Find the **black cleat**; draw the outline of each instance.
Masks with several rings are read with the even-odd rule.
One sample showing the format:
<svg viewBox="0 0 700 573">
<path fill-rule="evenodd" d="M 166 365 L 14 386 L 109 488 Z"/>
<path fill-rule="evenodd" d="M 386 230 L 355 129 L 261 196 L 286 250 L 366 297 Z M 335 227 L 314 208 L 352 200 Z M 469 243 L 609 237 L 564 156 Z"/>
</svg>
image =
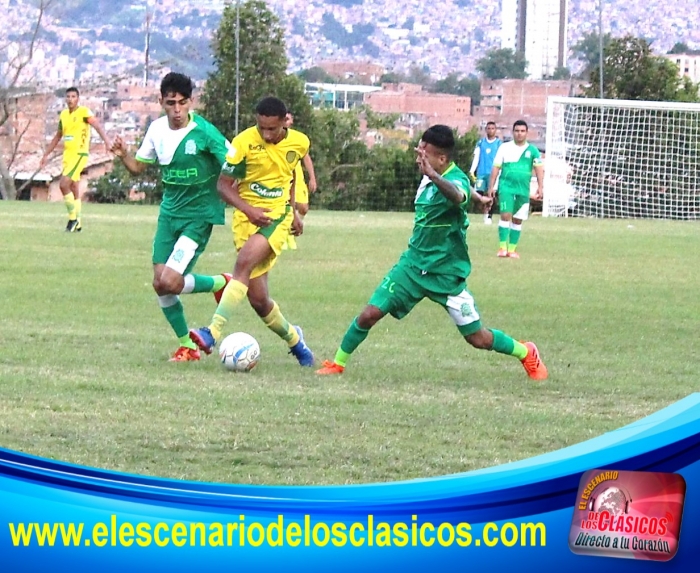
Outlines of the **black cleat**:
<svg viewBox="0 0 700 573">
<path fill-rule="evenodd" d="M 79 222 L 76 220 L 69 220 L 66 227 L 65 231 L 68 232 L 76 232 L 76 231 L 79 226 Z"/>
</svg>

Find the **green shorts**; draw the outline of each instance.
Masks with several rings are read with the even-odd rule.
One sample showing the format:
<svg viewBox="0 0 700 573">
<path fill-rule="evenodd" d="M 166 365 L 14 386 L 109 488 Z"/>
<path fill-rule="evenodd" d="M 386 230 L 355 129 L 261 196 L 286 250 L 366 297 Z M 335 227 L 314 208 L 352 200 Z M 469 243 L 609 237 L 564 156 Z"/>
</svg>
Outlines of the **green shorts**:
<svg viewBox="0 0 700 573">
<path fill-rule="evenodd" d="M 427 298 L 442 306 L 448 313 L 462 335 L 466 336 L 474 333 L 482 328 L 479 315 L 472 295 L 467 291 L 465 279 L 454 276 L 425 273 L 402 259 L 388 272 L 369 300 L 369 304 L 378 307 L 381 311 L 398 319 L 405 317 L 423 298 Z"/>
<path fill-rule="evenodd" d="M 195 265 L 199 257 L 205 249 L 212 232 L 213 225 L 207 222 L 176 218 L 160 213 L 158 220 L 157 227 L 153 242 L 153 249 L 152 260 L 153 264 L 165 264 L 183 275 L 187 274 Z"/>
<path fill-rule="evenodd" d="M 528 195 L 517 195 L 510 193 L 499 192 L 499 209 L 500 213 L 516 214 L 525 204 L 529 205 L 530 199 Z"/>
</svg>

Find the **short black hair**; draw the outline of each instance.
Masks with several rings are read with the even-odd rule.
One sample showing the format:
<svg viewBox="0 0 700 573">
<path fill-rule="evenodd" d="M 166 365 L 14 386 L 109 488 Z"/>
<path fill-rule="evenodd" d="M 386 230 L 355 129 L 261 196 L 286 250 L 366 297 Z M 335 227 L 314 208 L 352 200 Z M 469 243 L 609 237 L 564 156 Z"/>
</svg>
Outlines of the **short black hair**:
<svg viewBox="0 0 700 573">
<path fill-rule="evenodd" d="M 73 86 L 72 86 L 68 88 L 67 88 L 65 93 L 66 95 L 71 92 L 75 92 L 78 96 L 79 98 L 79 91 L 77 87 Z"/>
<path fill-rule="evenodd" d="M 488 121 L 486 125 L 487 128 L 490 125 L 496 126 L 496 123 L 493 121 Z"/>
<path fill-rule="evenodd" d="M 453 130 L 448 126 L 439 124 L 430 127 L 422 135 L 421 140 L 427 144 L 430 144 L 439 149 L 451 158 L 455 147 L 455 140 Z"/>
<path fill-rule="evenodd" d="M 259 101 L 255 109 L 257 115 L 268 117 L 277 117 L 282 119 L 286 118 L 288 111 L 283 101 L 275 96 L 268 96 Z"/>
<path fill-rule="evenodd" d="M 513 129 L 514 131 L 517 126 L 524 126 L 527 132 L 528 128 L 528 124 L 523 120 L 517 120 L 513 125 Z"/>
<path fill-rule="evenodd" d="M 181 73 L 174 72 L 170 72 L 162 79 L 160 89 L 161 96 L 165 97 L 169 94 L 179 94 L 187 98 L 191 98 L 194 87 L 193 81 L 187 76 Z"/>
</svg>

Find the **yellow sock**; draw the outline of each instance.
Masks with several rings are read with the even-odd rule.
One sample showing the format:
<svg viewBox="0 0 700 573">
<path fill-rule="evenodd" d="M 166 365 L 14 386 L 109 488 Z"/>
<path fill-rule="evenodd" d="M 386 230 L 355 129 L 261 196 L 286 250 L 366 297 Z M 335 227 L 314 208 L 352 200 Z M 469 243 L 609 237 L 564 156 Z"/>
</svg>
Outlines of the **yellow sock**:
<svg viewBox="0 0 700 573">
<path fill-rule="evenodd" d="M 81 216 L 81 214 L 82 202 L 80 198 L 76 199 L 75 200 L 75 211 L 76 219 L 80 220 Z"/>
<path fill-rule="evenodd" d="M 276 334 L 288 343 L 291 348 L 299 342 L 299 336 L 297 331 L 285 318 L 282 314 L 279 307 L 275 301 L 272 311 L 266 316 L 262 318 L 265 325 Z"/>
<path fill-rule="evenodd" d="M 219 304 L 216 310 L 209 328 L 215 340 L 219 340 L 224 327 L 233 312 L 234 309 L 246 296 L 249 287 L 238 281 L 232 280 L 226 285 Z"/>
<path fill-rule="evenodd" d="M 287 245 L 290 250 L 296 250 L 297 248 L 297 244 L 295 238 L 295 236 L 290 234 L 288 237 L 287 241 Z"/>
<path fill-rule="evenodd" d="M 69 220 L 76 220 L 76 202 L 73 192 L 64 195 L 64 201 L 66 208 L 68 212 Z"/>
</svg>

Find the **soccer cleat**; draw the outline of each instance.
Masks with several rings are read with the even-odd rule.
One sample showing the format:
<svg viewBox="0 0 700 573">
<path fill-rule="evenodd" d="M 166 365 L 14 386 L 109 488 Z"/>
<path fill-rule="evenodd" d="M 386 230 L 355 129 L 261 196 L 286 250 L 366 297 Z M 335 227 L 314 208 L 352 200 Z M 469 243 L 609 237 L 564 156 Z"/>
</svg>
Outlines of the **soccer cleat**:
<svg viewBox="0 0 700 573">
<path fill-rule="evenodd" d="M 548 376 L 548 372 L 546 367 L 540 357 L 539 352 L 536 346 L 533 342 L 522 342 L 528 350 L 528 352 L 525 358 L 521 360 L 521 362 L 527 373 L 530 378 L 536 380 L 545 380 Z"/>
<path fill-rule="evenodd" d="M 76 220 L 69 220 L 65 229 L 66 232 L 76 232 L 76 230 L 79 226 L 79 222 Z"/>
<path fill-rule="evenodd" d="M 484 224 L 487 225 L 492 225 L 492 220 L 490 216 L 486 215 L 485 217 L 484 215 Z"/>
<path fill-rule="evenodd" d="M 79 219 L 77 220 L 77 224 L 75 227 L 74 232 L 81 232 L 82 230 L 82 225 Z"/>
<path fill-rule="evenodd" d="M 179 347 L 173 355 L 169 360 L 171 362 L 180 362 L 195 361 L 199 361 L 201 357 L 200 351 L 198 349 L 194 349 L 187 347 Z"/>
<path fill-rule="evenodd" d="M 513 252 L 509 252 L 507 256 L 510 258 L 515 259 L 519 259 L 520 257 L 520 255 L 515 251 L 511 251 Z"/>
<path fill-rule="evenodd" d="M 198 346 L 200 350 L 204 351 L 207 355 L 211 354 L 216 344 L 216 341 L 208 327 L 204 327 L 197 329 L 191 329 L 189 332 L 190 339 Z"/>
<path fill-rule="evenodd" d="M 498 254 L 497 252 L 497 257 L 502 258 L 507 258 L 508 256 L 508 251 L 505 249 L 499 249 Z"/>
<path fill-rule="evenodd" d="M 224 276 L 225 282 L 224 286 L 220 289 L 214 292 L 213 295 L 217 304 L 220 303 L 221 298 L 226 287 L 232 278 L 232 275 L 229 273 L 222 273 L 223 278 Z"/>
<path fill-rule="evenodd" d="M 311 350 L 305 343 L 302 329 L 298 326 L 293 326 L 299 335 L 300 339 L 298 343 L 290 348 L 290 354 L 294 355 L 302 367 L 313 367 L 315 359 Z"/>
<path fill-rule="evenodd" d="M 324 360 L 322 368 L 316 371 L 316 374 L 321 375 L 333 375 L 342 374 L 345 368 L 337 363 L 328 360 Z"/>
</svg>

